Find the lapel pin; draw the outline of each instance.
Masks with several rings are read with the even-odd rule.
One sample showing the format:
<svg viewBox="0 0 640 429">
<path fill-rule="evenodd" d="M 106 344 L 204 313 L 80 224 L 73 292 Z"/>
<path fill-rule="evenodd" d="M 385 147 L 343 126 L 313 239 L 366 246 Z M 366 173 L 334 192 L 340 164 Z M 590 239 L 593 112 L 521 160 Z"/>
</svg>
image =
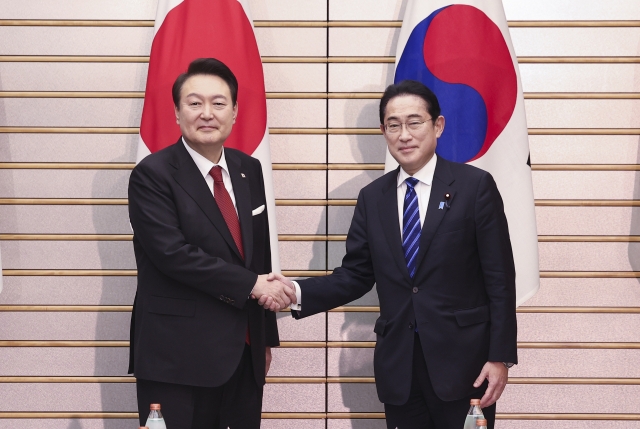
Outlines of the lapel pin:
<svg viewBox="0 0 640 429">
<path fill-rule="evenodd" d="M 441 201 L 439 204 L 439 205 L 438 209 L 441 210 L 443 210 L 445 204 L 444 201 Z"/>
<path fill-rule="evenodd" d="M 244 173 L 241 173 L 241 177 L 243 178 L 247 178 L 246 177 Z"/>
<path fill-rule="evenodd" d="M 445 193 L 444 197 L 445 201 L 444 202 L 444 206 L 448 209 L 450 208 L 450 204 L 451 194 L 449 193 Z M 443 204 L 442 202 L 441 205 Z"/>
</svg>

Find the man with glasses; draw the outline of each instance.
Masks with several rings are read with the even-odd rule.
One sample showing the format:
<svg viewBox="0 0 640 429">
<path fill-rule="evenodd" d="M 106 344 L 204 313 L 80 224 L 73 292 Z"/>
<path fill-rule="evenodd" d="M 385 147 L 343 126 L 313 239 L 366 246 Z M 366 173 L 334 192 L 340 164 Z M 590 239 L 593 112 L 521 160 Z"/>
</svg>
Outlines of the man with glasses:
<svg viewBox="0 0 640 429">
<path fill-rule="evenodd" d="M 517 362 L 515 295 L 515 271 L 507 223 L 500 194 L 490 174 L 472 166 L 447 161 L 435 154 L 437 141 L 446 126 L 436 97 L 423 83 L 404 81 L 387 88 L 380 102 L 380 128 L 399 167 L 371 183 L 360 191 L 346 242 L 346 254 L 341 265 L 331 275 L 289 283 L 296 287 L 296 304 L 292 306 L 294 318 L 299 319 L 346 304 L 364 295 L 376 284 L 381 311 L 373 329 L 378 338 L 373 359 L 378 397 L 384 403 L 388 429 L 458 429 L 463 427 L 470 400 L 479 397 L 490 428 L 494 426 L 496 402 L 505 387 L 509 367 Z M 272 274 L 285 282 L 283 276 Z"/>
</svg>

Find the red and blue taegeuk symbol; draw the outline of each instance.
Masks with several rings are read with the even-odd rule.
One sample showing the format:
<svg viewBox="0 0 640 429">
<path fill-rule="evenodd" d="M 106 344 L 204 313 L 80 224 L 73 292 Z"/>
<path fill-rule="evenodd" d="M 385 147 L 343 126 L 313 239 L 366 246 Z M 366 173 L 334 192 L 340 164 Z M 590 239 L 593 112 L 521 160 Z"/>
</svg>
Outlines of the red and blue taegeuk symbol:
<svg viewBox="0 0 640 429">
<path fill-rule="evenodd" d="M 476 7 L 455 4 L 435 11 L 415 27 L 408 40 L 397 66 L 394 82 L 410 79 L 422 82 L 437 95 L 446 123 L 445 131 L 439 139 L 436 152 L 446 159 L 458 162 L 468 162 L 482 157 L 504 129 L 513 114 L 517 97 L 517 77 L 509 50 L 500 30 L 492 20 Z"/>
</svg>

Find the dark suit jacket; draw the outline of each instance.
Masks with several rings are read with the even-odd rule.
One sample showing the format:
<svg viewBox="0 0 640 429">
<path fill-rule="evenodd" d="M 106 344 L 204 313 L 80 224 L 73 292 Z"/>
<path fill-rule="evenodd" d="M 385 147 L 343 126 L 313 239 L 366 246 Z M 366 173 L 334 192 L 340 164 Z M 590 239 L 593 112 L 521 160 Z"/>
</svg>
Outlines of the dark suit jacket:
<svg viewBox="0 0 640 429">
<path fill-rule="evenodd" d="M 346 241 L 347 252 L 340 267 L 329 276 L 308 279 L 299 282 L 302 292 L 302 311 L 293 317 L 306 317 L 347 303 L 364 295 L 376 282 L 381 315 L 374 325 L 377 339 L 374 357 L 374 368 L 379 399 L 384 403 L 402 406 L 408 399 L 412 376 L 412 354 L 416 321 L 430 377 L 436 394 L 444 401 L 456 400 L 472 394 L 474 381 L 487 361 L 517 362 L 515 299 L 515 271 L 507 224 L 502 201 L 494 181 L 489 173 L 469 165 L 453 163 L 438 157 L 429 202 L 420 240 L 417 270 L 413 280 L 409 275 L 404 258 L 399 227 L 397 196 L 397 170 L 388 173 L 361 190 Z M 446 193 L 450 193 L 449 208 L 438 209 Z"/>
<path fill-rule="evenodd" d="M 224 148 L 237 205 L 246 260 L 242 261 L 225 221 L 202 175 L 180 139 L 176 144 L 147 157 L 133 169 L 129 184 L 129 215 L 134 234 L 133 244 L 138 270 L 138 284 L 131 324 L 131 339 L 129 372 L 142 379 L 187 385 L 211 387 L 222 385 L 231 377 L 239 362 L 244 349 L 247 322 L 250 328 L 252 356 L 256 381 L 261 386 L 265 381 L 265 346 L 279 346 L 275 314 L 264 309 L 248 298 L 259 274 L 269 273 L 271 269 L 268 219 L 261 166 L 258 160 L 233 149 Z M 252 216 L 252 210 L 265 205 L 263 213 Z"/>
</svg>

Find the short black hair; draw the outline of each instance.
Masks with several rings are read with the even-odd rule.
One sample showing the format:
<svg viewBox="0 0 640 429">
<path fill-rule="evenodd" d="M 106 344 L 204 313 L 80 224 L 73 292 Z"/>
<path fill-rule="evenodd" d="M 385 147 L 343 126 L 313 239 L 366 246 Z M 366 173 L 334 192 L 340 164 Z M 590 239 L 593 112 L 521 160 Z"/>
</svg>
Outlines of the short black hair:
<svg viewBox="0 0 640 429">
<path fill-rule="evenodd" d="M 441 111 L 437 96 L 426 86 L 420 82 L 412 80 L 404 80 L 396 84 L 389 85 L 386 89 L 380 101 L 379 111 L 380 123 L 384 125 L 384 119 L 386 107 L 388 103 L 392 98 L 403 95 L 414 95 L 423 99 L 426 103 L 428 111 L 434 122 L 440 115 Z"/>
<path fill-rule="evenodd" d="M 182 88 L 187 79 L 196 75 L 206 75 L 217 76 L 226 82 L 230 90 L 233 105 L 235 105 L 237 100 L 238 86 L 237 80 L 230 68 L 220 61 L 214 58 L 200 58 L 191 62 L 188 67 L 187 72 L 180 74 L 175 81 L 172 88 L 172 96 L 175 107 L 179 109 L 180 96 Z"/>
</svg>

